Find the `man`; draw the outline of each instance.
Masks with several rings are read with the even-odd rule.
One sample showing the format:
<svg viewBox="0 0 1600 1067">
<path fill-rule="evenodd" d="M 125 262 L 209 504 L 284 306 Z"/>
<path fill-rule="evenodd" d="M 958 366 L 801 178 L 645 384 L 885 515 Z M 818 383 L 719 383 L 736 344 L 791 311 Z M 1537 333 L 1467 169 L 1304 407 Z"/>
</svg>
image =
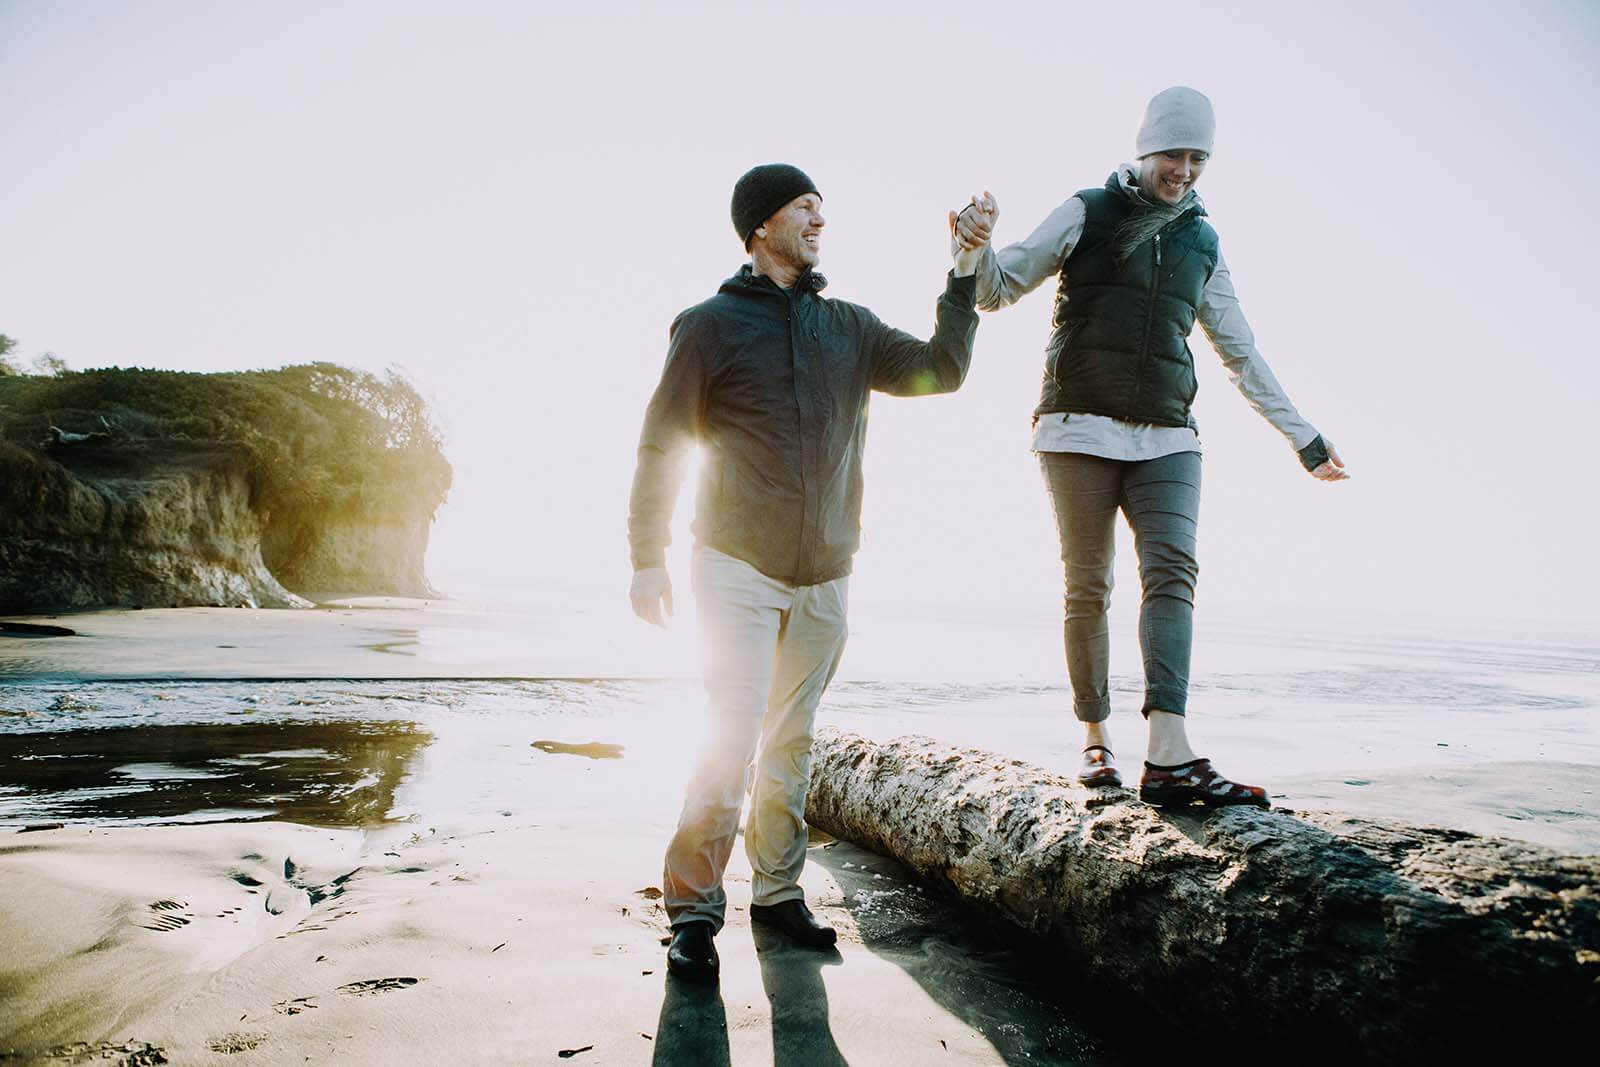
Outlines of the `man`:
<svg viewBox="0 0 1600 1067">
<path fill-rule="evenodd" d="M 665 859 L 664 898 L 673 931 L 668 970 L 686 978 L 711 980 L 719 973 L 713 938 L 723 925 L 726 897 L 721 884 L 746 792 L 752 794 L 745 844 L 753 870 L 751 917 L 808 946 L 831 947 L 836 933 L 811 915 L 798 881 L 807 848 L 804 814 L 815 709 L 839 662 L 845 642 L 846 584 L 858 538 L 868 391 L 918 396 L 953 391 L 966 377 L 976 325 L 973 272 L 981 249 L 961 249 L 937 305 L 935 334 L 928 343 L 889 327 L 864 307 L 820 296 L 826 280 L 815 272 L 825 222 L 816 185 L 793 165 L 756 166 L 738 180 L 731 199 L 734 228 L 752 259 L 711 298 L 681 313 L 672 324 L 664 372 L 645 415 L 630 503 L 633 610 L 657 626 L 673 608 L 665 558 L 670 518 L 690 447 L 698 441 L 704 453 L 696 507 L 692 579 L 702 624 L 704 677 L 712 720 L 709 739 L 691 775 L 680 820 Z"/>
</svg>

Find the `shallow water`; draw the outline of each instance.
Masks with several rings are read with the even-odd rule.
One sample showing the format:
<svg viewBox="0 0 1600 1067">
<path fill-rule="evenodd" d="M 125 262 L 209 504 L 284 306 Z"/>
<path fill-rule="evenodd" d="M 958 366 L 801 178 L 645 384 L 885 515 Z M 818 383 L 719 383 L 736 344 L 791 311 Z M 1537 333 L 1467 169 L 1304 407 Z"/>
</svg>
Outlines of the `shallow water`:
<svg viewBox="0 0 1600 1067">
<path fill-rule="evenodd" d="M 255 817 L 351 826 L 410 816 L 492 818 L 514 803 L 519 783 L 541 760 L 583 758 L 582 745 L 614 746 L 640 794 L 676 800 L 703 721 L 701 688 L 690 680 L 10 682 L 0 687 L 0 827 L 47 821 L 140 822 Z M 1570 850 L 1600 851 L 1600 648 L 1577 644 L 1233 632 L 1199 647 L 1189 722 L 1197 745 L 1234 777 L 1267 783 L 1278 806 L 1334 809 L 1512 836 Z M 1027 759 L 1059 774 L 1074 770 L 1079 742 L 1063 686 L 1055 681 L 931 682 L 860 680 L 834 683 L 818 721 L 878 738 L 914 732 Z M 1126 774 L 1137 773 L 1139 678 L 1126 669 L 1113 675 L 1114 730 Z"/>
<path fill-rule="evenodd" d="M 497 818 L 541 761 L 583 759 L 565 746 L 617 746 L 631 788 L 674 805 L 705 718 L 684 628 L 661 636 L 682 646 L 660 663 L 677 668 L 677 679 L 567 679 L 181 680 L 92 681 L 94 663 L 148 666 L 183 662 L 197 623 L 209 641 L 256 648 L 248 668 L 269 664 L 282 676 L 331 651 L 323 666 L 371 667 L 338 649 L 384 644 L 377 665 L 433 671 L 469 663 L 501 669 L 500 659 L 437 659 L 438 647 L 507 647 L 530 636 L 528 609 L 364 610 L 355 604 L 318 612 L 203 612 L 73 616 L 82 637 L 0 643 L 0 827 L 50 821 L 171 821 L 249 816 L 348 825 L 413 816 Z M 1267 784 L 1278 806 L 1333 809 L 1523 838 L 1567 850 L 1600 851 L 1600 636 L 1584 631 L 1497 634 L 1476 628 L 1316 631 L 1245 625 L 1207 625 L 1195 648 L 1189 723 L 1193 743 L 1231 777 Z M 841 679 L 830 688 L 818 721 L 877 738 L 916 733 L 1026 759 L 1058 774 L 1074 771 L 1082 736 L 1071 718 L 1056 625 L 866 610 L 856 613 Z M 1132 620 L 1113 619 L 1110 727 L 1126 778 L 1136 775 L 1141 748 L 1141 672 Z M 583 612 L 561 614 L 551 605 L 537 650 L 550 662 L 600 669 L 607 643 L 585 629 Z"/>
</svg>

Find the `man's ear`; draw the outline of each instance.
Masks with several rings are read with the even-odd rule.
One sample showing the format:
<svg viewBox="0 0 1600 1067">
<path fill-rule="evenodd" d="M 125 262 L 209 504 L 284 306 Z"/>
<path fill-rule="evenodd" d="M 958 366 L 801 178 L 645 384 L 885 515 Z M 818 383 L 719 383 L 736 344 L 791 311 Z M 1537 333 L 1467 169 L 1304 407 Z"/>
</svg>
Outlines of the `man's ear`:
<svg viewBox="0 0 1600 1067">
<path fill-rule="evenodd" d="M 764 227 L 758 227 L 754 232 L 753 236 L 759 237 L 764 239 L 767 237 L 767 233 Z"/>
</svg>

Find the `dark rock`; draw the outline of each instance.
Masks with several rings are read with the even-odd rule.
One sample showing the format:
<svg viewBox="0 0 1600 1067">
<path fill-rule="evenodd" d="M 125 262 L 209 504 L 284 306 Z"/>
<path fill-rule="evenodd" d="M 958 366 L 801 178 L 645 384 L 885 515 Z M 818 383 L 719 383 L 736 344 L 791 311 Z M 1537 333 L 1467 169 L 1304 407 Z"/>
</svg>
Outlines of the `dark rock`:
<svg viewBox="0 0 1600 1067">
<path fill-rule="evenodd" d="M 37 490 L 27 509 L 0 515 L 0 611 L 20 612 L 117 606 L 137 607 L 182 604 L 264 607 L 306 606 L 308 602 L 282 586 L 260 558 L 263 520 L 252 505 L 252 492 L 244 465 L 235 451 L 212 445 L 168 442 L 124 455 L 98 450 L 80 453 L 35 471 Z M 31 462 L 14 451 L 7 460 L 14 464 Z"/>
</svg>

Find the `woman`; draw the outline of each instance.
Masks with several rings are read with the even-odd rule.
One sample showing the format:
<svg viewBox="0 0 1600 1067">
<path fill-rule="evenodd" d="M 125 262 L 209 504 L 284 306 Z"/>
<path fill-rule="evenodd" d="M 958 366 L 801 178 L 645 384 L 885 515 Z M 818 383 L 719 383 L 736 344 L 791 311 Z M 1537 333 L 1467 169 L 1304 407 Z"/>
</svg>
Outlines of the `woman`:
<svg viewBox="0 0 1600 1067">
<path fill-rule="evenodd" d="M 977 305 L 987 311 L 1009 306 L 1053 275 L 1060 277 L 1033 442 L 1055 512 L 1065 568 L 1065 648 L 1076 716 L 1086 725 L 1086 744 L 1078 778 L 1086 787 L 1121 785 L 1106 723 L 1109 714 L 1107 609 L 1112 582 L 1114 518 L 1121 509 L 1134 532 L 1142 585 L 1140 636 L 1147 687 L 1142 708 L 1150 734 L 1139 796 L 1161 806 L 1245 804 L 1269 807 L 1266 790 L 1229 781 L 1193 750 L 1184 731 L 1190 661 L 1201 458 L 1191 407 L 1197 385 L 1186 339 L 1198 319 L 1245 398 L 1290 441 L 1307 472 L 1330 483 L 1349 477 L 1336 451 L 1298 414 L 1262 358 L 1238 305 L 1217 238 L 1193 189 L 1211 157 L 1215 122 L 1210 100 L 1194 89 L 1174 86 L 1151 99 L 1138 134 L 1136 164 L 1120 166 L 1102 188 L 1080 191 L 1056 209 L 1026 239 L 996 252 L 986 246 L 997 210 L 991 196 L 978 198 L 952 223 L 956 242 L 966 248 L 985 246 L 977 275 Z"/>
</svg>

